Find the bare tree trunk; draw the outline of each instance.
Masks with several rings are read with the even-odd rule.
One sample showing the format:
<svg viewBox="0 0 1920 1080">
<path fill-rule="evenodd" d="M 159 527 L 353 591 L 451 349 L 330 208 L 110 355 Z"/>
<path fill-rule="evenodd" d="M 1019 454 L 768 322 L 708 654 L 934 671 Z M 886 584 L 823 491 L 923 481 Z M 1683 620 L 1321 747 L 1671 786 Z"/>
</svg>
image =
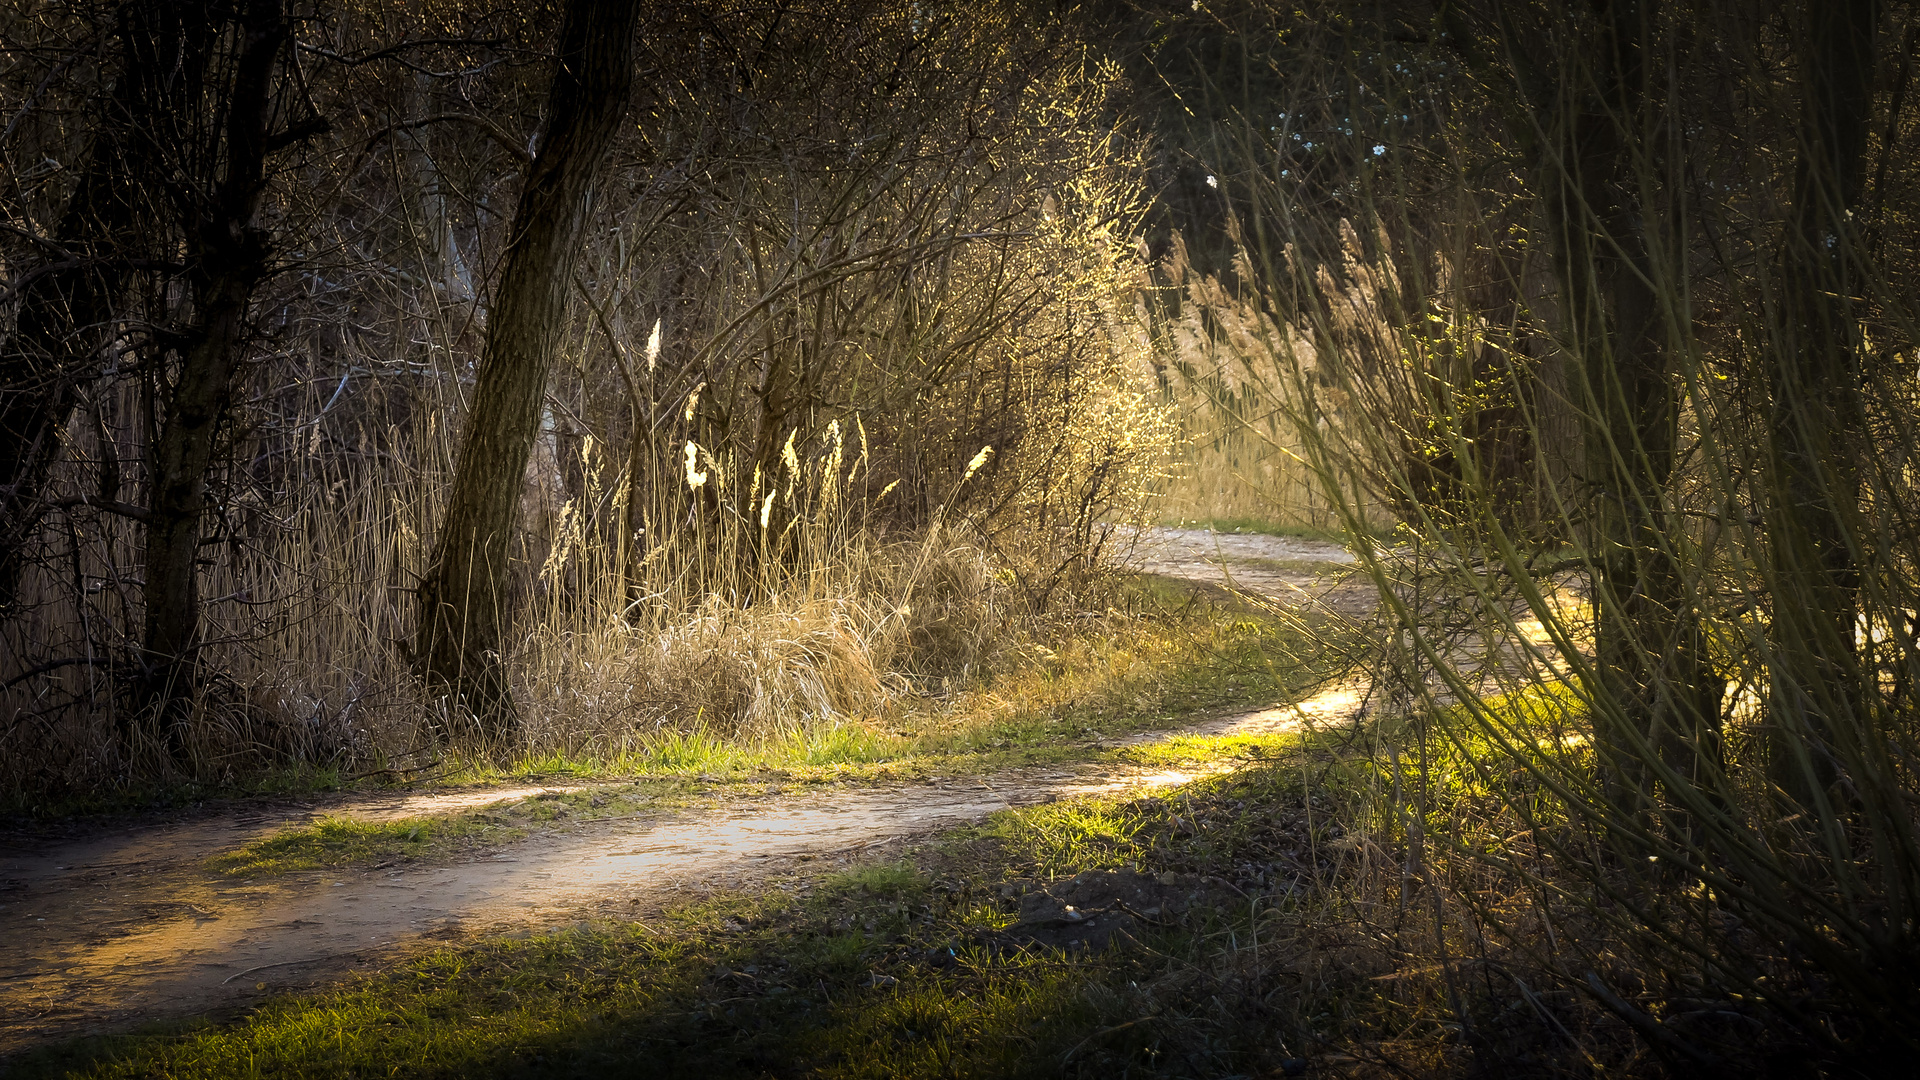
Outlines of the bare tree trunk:
<svg viewBox="0 0 1920 1080">
<path fill-rule="evenodd" d="M 1575 369 L 1576 402 L 1583 425 L 1585 495 L 1591 502 L 1588 544 L 1594 572 L 1595 665 L 1598 677 L 1594 724 L 1612 798 L 1620 809 L 1641 814 L 1652 808 L 1653 756 L 1701 787 L 1717 788 L 1719 768 L 1718 705 L 1725 685 L 1710 671 L 1702 631 L 1675 542 L 1683 531 L 1667 489 L 1673 477 L 1679 407 L 1678 390 L 1661 337 L 1662 316 L 1653 283 L 1673 279 L 1654 268 L 1645 223 L 1654 179 L 1645 175 L 1648 156 L 1636 141 L 1647 126 L 1641 50 L 1649 15 L 1636 0 L 1617 0 L 1602 7 L 1606 37 L 1592 62 L 1593 79 L 1562 79 L 1562 101 L 1546 163 L 1547 209 Z"/>
<path fill-rule="evenodd" d="M 239 15 L 239 41 L 223 137 L 224 170 L 209 199 L 203 204 L 190 194 L 180 210 L 188 228 L 188 278 L 194 305 L 194 320 L 180 336 L 182 364 L 166 401 L 166 415 L 155 452 L 147 537 L 143 673 L 140 696 L 148 715 L 165 725 L 176 754 L 182 749 L 181 708 L 194 676 L 199 633 L 197 566 L 208 469 L 212 461 L 218 428 L 228 409 L 233 376 L 243 355 L 245 320 L 253 291 L 268 271 L 268 237 L 255 223 L 271 145 L 272 77 L 290 33 L 280 0 L 249 0 Z"/>
<path fill-rule="evenodd" d="M 17 601 L 27 539 L 42 518 L 41 496 L 79 386 L 95 378 L 115 306 L 127 288 L 143 178 L 152 164 L 134 130 L 171 104 L 169 89 L 155 60 L 156 54 L 177 54 L 177 22 L 153 19 L 139 4 L 124 8 L 120 26 L 122 68 L 80 177 L 57 227 L 52 261 L 23 287 L 14 333 L 0 354 L 0 614 L 10 611 Z"/>
<path fill-rule="evenodd" d="M 1860 202 L 1864 154 L 1871 109 L 1878 6 L 1875 0 L 1813 0 L 1808 5 L 1800 156 L 1782 275 L 1786 284 L 1771 373 L 1772 413 L 1768 506 L 1765 515 L 1772 594 L 1770 715 L 1773 777 L 1800 806 L 1825 812 L 1826 789 L 1838 778 L 1831 750 L 1863 704 L 1855 653 L 1855 625 L 1860 574 L 1852 539 L 1859 509 L 1859 478 L 1853 458 L 1864 435 L 1857 319 L 1852 300 L 1859 277 L 1853 209 Z"/>
<path fill-rule="evenodd" d="M 16 604 L 26 542 L 42 518 L 41 496 L 58 450 L 61 431 L 75 404 L 77 387 L 98 373 L 97 361 L 116 303 L 127 285 L 126 261 L 115 257 L 114 248 L 131 223 L 130 196 L 123 181 L 128 176 L 108 135 L 102 136 L 62 219 L 56 238 L 73 258 L 34 279 L 23 292 L 14 336 L 0 356 L 0 523 L 0 613 L 10 612 Z"/>
<path fill-rule="evenodd" d="M 416 668 L 431 689 L 446 693 L 453 707 L 473 712 L 488 738 L 510 737 L 518 727 L 499 652 L 507 622 L 508 545 L 527 461 L 538 430 L 548 377 L 562 325 L 581 233 L 601 163 L 623 117 L 631 86 L 638 0 L 568 0 L 546 121 L 514 218 L 502 277 L 488 313 L 484 356 L 450 502 L 420 594 L 420 618 L 415 649 Z"/>
</svg>

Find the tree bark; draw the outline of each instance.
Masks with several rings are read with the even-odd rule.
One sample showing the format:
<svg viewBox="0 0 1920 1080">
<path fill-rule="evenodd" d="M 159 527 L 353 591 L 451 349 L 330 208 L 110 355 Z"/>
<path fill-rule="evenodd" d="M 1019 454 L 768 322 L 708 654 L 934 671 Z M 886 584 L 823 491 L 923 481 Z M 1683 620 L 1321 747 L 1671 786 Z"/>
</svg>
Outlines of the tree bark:
<svg viewBox="0 0 1920 1080">
<path fill-rule="evenodd" d="M 1583 444 L 1595 630 L 1594 728 L 1611 798 L 1618 809 L 1643 815 L 1653 807 L 1654 757 L 1698 787 L 1717 789 L 1721 762 L 1718 716 L 1724 682 L 1713 674 L 1675 539 L 1685 531 L 1670 497 L 1680 401 L 1661 333 L 1662 316 L 1653 283 L 1673 279 L 1652 266 L 1644 207 L 1658 181 L 1638 133 L 1647 130 L 1641 49 L 1649 14 L 1634 0 L 1617 0 L 1600 8 L 1604 38 L 1591 61 L 1594 85 L 1564 79 L 1543 181 L 1574 366 Z"/>
<path fill-rule="evenodd" d="M 173 103 L 156 56 L 178 53 L 178 22 L 154 19 L 145 7 L 132 3 L 122 10 L 119 28 L 122 68 L 75 188 L 57 226 L 52 262 L 23 288 L 13 336 L 0 355 L 0 615 L 16 606 L 28 539 L 43 515 L 40 500 L 79 386 L 96 377 L 116 305 L 128 286 L 136 225 L 151 157 L 136 132 Z"/>
<path fill-rule="evenodd" d="M 449 505 L 420 594 L 420 616 L 414 653 L 417 670 L 430 689 L 447 696 L 450 713 L 470 712 L 490 739 L 511 738 L 518 726 L 500 654 L 508 618 L 508 547 L 527 461 L 537 432 L 582 231 L 602 160 L 620 125 L 631 87 L 638 0 L 568 0 L 545 126 L 514 217 L 502 276 L 488 314 L 483 360 Z"/>
<path fill-rule="evenodd" d="M 1854 209 L 1861 201 L 1863 162 L 1871 111 L 1878 4 L 1873 0 L 1813 0 L 1807 5 L 1800 152 L 1782 271 L 1786 294 L 1780 308 L 1771 378 L 1772 412 L 1768 504 L 1765 514 L 1772 607 L 1769 647 L 1771 764 L 1774 779 L 1798 806 L 1826 814 L 1827 789 L 1836 779 L 1835 742 L 1847 739 L 1864 700 L 1854 642 L 1860 573 L 1852 539 L 1859 509 L 1859 478 L 1853 457 L 1865 436 L 1855 301 L 1860 276 Z"/>
<path fill-rule="evenodd" d="M 175 753 L 183 750 L 183 705 L 194 678 L 199 641 L 198 556 L 208 468 L 212 462 L 219 425 L 227 413 L 233 376 L 243 355 L 247 313 L 253 291 L 268 271 L 268 236 L 254 222 L 265 185 L 265 162 L 269 152 L 273 74 L 290 35 L 281 0 L 249 0 L 239 15 L 239 41 L 224 133 L 224 170 L 208 201 L 183 192 L 180 210 L 188 228 L 188 279 L 195 317 L 180 335 L 181 365 L 166 401 L 166 416 L 155 451 L 147 536 L 143 672 L 139 694 L 146 713 L 163 724 Z M 210 12 L 194 12 L 210 21 Z"/>
</svg>

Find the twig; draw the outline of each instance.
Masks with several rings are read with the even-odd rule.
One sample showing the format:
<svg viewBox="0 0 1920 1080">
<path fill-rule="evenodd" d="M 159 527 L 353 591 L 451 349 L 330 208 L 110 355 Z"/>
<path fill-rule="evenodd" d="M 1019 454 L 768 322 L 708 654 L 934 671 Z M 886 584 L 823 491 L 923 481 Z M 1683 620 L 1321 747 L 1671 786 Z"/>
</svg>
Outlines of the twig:
<svg viewBox="0 0 1920 1080">
<path fill-rule="evenodd" d="M 523 166 L 531 163 L 533 155 L 522 142 L 492 119 L 476 113 L 449 112 L 434 114 L 392 124 L 368 138 L 368 145 L 386 135 L 443 122 L 465 123 L 476 127 Z"/>
<path fill-rule="evenodd" d="M 1630 1004 L 1607 988 L 1596 972 L 1588 971 L 1584 984 L 1602 1005 L 1625 1022 L 1657 1049 L 1671 1051 L 1698 1065 L 1717 1069 L 1723 1064 L 1718 1057 L 1694 1046 L 1679 1037 L 1653 1017 Z"/>
<path fill-rule="evenodd" d="M 103 664 L 111 662 L 107 657 L 68 657 L 45 662 L 16 676 L 0 684 L 0 689 L 9 689 L 18 684 L 44 674 L 70 666 Z"/>
</svg>

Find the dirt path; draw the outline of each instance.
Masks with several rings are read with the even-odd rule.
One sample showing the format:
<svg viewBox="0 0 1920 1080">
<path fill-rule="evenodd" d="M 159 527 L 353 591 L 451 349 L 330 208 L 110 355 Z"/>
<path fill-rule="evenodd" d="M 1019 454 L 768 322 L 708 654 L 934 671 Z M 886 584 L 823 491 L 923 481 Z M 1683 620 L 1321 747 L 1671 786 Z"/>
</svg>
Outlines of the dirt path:
<svg viewBox="0 0 1920 1080">
<path fill-rule="evenodd" d="M 0 852 L 0 1056 L 53 1037 L 121 1028 L 143 1019 L 206 1012 L 243 1005 L 267 992 L 318 984 L 356 966 L 377 966 L 411 944 L 488 932 L 537 930 L 593 918 L 644 915 L 691 893 L 747 884 L 816 860 L 849 861 L 897 839 L 983 818 L 1000 809 L 1090 793 L 1183 785 L 1202 773 L 1104 769 L 1019 770 L 994 777 L 721 801 L 679 814 L 601 821 L 522 842 L 466 864 L 293 875 L 240 883 L 204 869 L 207 858 L 328 812 L 374 821 L 466 809 L 568 788 L 521 787 L 419 795 L 377 795 L 239 813 Z M 1151 530 L 1138 547 L 1142 569 L 1300 602 L 1327 589 L 1317 574 L 1347 556 L 1337 545 L 1275 537 L 1219 537 L 1188 530 Z M 1308 721 L 1337 722 L 1357 709 L 1361 694 L 1343 686 L 1300 703 L 1126 740 L 1139 743 L 1184 734 L 1252 734 L 1295 730 Z"/>
<path fill-rule="evenodd" d="M 1358 575 L 1340 576 L 1338 570 L 1353 565 L 1353 554 L 1337 543 L 1306 538 L 1252 534 L 1224 534 L 1195 529 L 1151 528 L 1132 538 L 1126 562 L 1142 571 L 1250 593 L 1279 603 L 1321 605 L 1352 615 L 1372 610 L 1372 586 Z"/>
</svg>

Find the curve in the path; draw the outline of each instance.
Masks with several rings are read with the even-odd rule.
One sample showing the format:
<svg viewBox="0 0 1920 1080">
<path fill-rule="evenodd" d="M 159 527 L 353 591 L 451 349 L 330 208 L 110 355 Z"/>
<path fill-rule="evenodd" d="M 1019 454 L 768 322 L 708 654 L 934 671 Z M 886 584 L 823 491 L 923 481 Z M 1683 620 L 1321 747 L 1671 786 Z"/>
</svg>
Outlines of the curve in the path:
<svg viewBox="0 0 1920 1080">
<path fill-rule="evenodd" d="M 264 884 L 221 882 L 193 863 L 129 860 L 22 867 L 37 883 L 0 908 L 0 1019 L 0 1054 L 55 1034 L 116 1027 L 137 1019 L 217 1009 L 255 999 L 263 990 L 310 984 L 409 941 L 508 929 L 536 929 L 601 916 L 643 914 L 676 897 L 748 883 L 803 859 L 859 853 L 889 840 L 980 819 L 1002 808 L 1091 793 L 1184 784 L 1200 773 L 1134 771 L 1095 777 L 1083 771 L 1013 774 L 998 778 L 836 792 L 756 805 L 728 805 L 659 822 L 604 822 L 586 826 L 554 843 L 520 843 L 464 865 L 295 875 Z M 89 845 L 88 855 L 121 853 L 140 844 L 137 836 Z M 201 847 L 199 840 L 171 842 L 173 852 Z M 71 858 L 65 849 L 41 857 Z"/>
<path fill-rule="evenodd" d="M 892 839 L 981 819 L 997 810 L 1070 796 L 1186 784 L 1202 773 L 1110 769 L 1098 776 L 1089 770 L 1017 771 L 995 777 L 842 791 L 727 804 L 662 820 L 630 819 L 594 823 L 544 842 L 520 843 L 477 861 L 449 866 L 292 875 L 267 882 L 232 882 L 205 871 L 205 859 L 281 828 L 333 812 L 375 821 L 460 810 L 564 789 L 527 787 L 360 799 L 145 828 L 0 857 L 0 1056 L 56 1035 L 120 1027 L 139 1019 L 216 1010 L 256 999 L 264 991 L 321 982 L 360 962 L 374 962 L 406 943 L 508 928 L 536 929 L 593 917 L 640 914 L 692 892 L 747 883 L 813 858 L 850 857 Z M 1117 741 L 1142 743 L 1183 735 L 1270 734 L 1348 717 L 1360 706 L 1359 691 L 1340 686 L 1300 703 Z M 1153 571 L 1200 579 L 1217 573 L 1223 544 L 1205 548 L 1198 534 L 1161 536 L 1143 537 L 1157 545 Z M 1244 544 L 1248 558 L 1324 564 L 1345 556 L 1338 547 L 1297 541 L 1275 555 L 1277 537 Z M 1265 587 L 1295 592 L 1312 567 L 1284 566 L 1287 581 Z"/>
</svg>

